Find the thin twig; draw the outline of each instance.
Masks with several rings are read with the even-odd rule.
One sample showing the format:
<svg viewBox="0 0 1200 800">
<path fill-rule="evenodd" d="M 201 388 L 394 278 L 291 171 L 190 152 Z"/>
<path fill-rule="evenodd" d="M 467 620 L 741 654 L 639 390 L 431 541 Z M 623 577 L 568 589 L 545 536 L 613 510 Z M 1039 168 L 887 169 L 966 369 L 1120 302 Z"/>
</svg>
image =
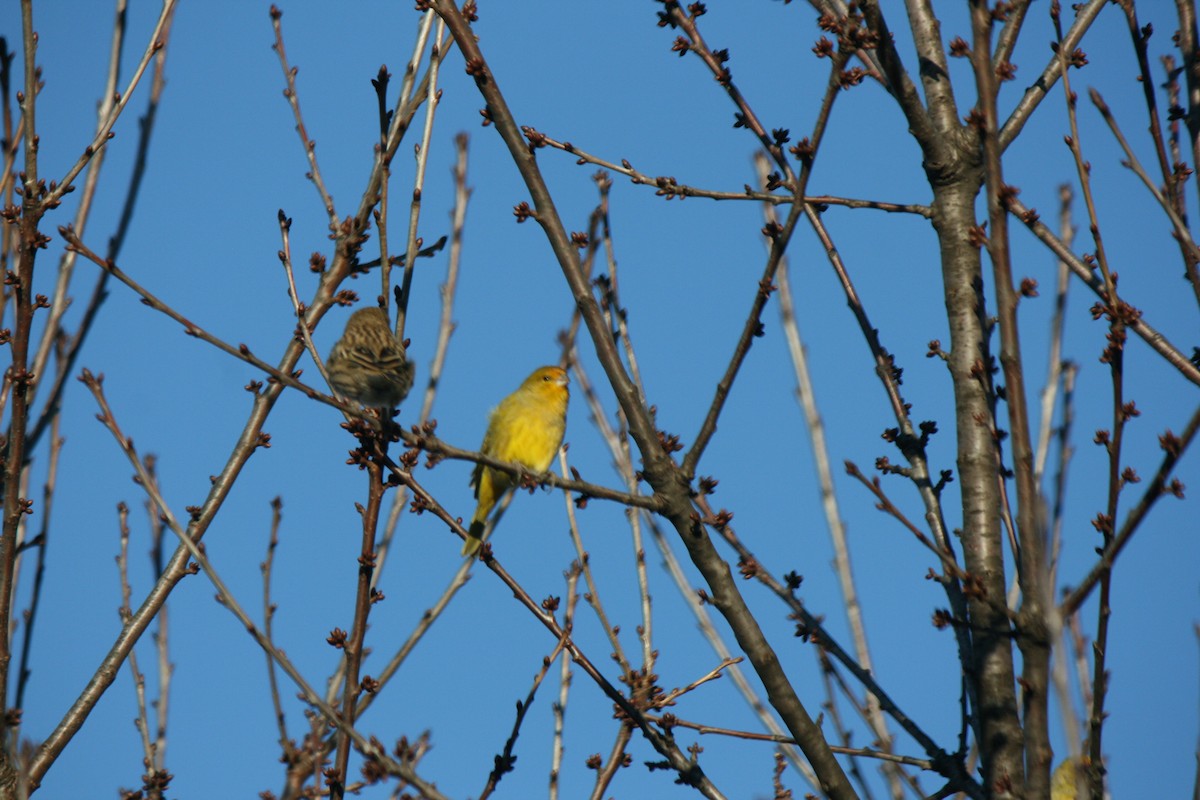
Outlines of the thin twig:
<svg viewBox="0 0 1200 800">
<path fill-rule="evenodd" d="M 260 566 L 263 583 L 263 626 L 264 636 L 270 641 L 274 641 L 273 632 L 273 622 L 277 606 L 271 601 L 271 578 L 273 573 L 274 557 L 279 541 L 279 530 L 281 522 L 282 499 L 276 496 L 271 503 L 272 512 L 269 539 L 265 557 Z M 266 658 L 269 690 L 271 696 L 275 719 L 279 734 L 279 741 L 285 763 L 294 764 L 297 754 L 294 744 L 288 735 L 286 721 L 278 686 L 276 663 L 269 653 L 263 653 Z"/>
<path fill-rule="evenodd" d="M 1130 2 L 1122 5 L 1131 39 L 1138 60 L 1139 72 L 1138 81 L 1142 84 L 1143 96 L 1146 105 L 1150 138 L 1154 146 L 1163 185 L 1172 211 L 1182 219 L 1184 206 L 1181 188 L 1185 176 L 1173 170 L 1167 154 L 1167 145 L 1164 140 L 1147 46 L 1154 28 L 1148 24 L 1145 28 L 1139 25 L 1135 3 Z M 1188 256 L 1188 250 L 1184 247 L 1183 252 L 1188 275 L 1200 300 L 1200 284 L 1197 285 L 1196 260 Z"/>
<path fill-rule="evenodd" d="M 721 678 L 725 670 L 731 666 L 742 662 L 744 657 L 726 657 L 716 666 L 700 677 L 683 687 L 675 689 L 654 702 L 657 707 L 662 708 L 673 705 L 678 698 L 711 681 Z"/>
<path fill-rule="evenodd" d="M 554 722 L 551 766 L 549 778 L 548 800 L 558 800 L 559 788 L 559 778 L 561 773 L 564 749 L 563 742 L 566 710 L 572 678 L 569 655 L 563 650 L 560 661 L 559 694 L 552 708 Z M 578 563 L 574 563 L 566 575 L 566 608 L 563 620 L 564 630 L 571 631 L 574 626 L 576 608 L 579 597 L 577 588 L 580 571 Z"/>
<path fill-rule="evenodd" d="M 170 688 L 175 666 L 170 661 L 168 632 L 169 633 L 170 606 L 165 602 L 157 616 L 157 625 L 152 637 L 157 655 L 158 695 L 155 702 L 156 731 L 154 749 L 156 759 L 155 768 L 165 772 L 167 721 L 169 717 Z M 149 553 L 154 576 L 156 580 L 163 574 L 163 556 L 164 524 L 152 502 L 147 499 L 145 507 L 151 545 Z M 147 454 L 143 460 L 146 472 L 153 481 L 157 482 L 156 464 L 158 459 L 152 454 Z"/>
<path fill-rule="evenodd" d="M 626 750 L 631 738 L 631 729 L 626 725 L 621 725 L 618 729 L 608 756 L 599 768 L 588 800 L 603 800 L 608 789 L 620 768 L 627 765 L 628 756 Z M 589 759 L 589 767 L 593 760 Z"/>
<path fill-rule="evenodd" d="M 159 107 L 166 82 L 165 73 L 167 46 L 172 17 L 163 31 L 164 47 L 160 48 L 155 58 L 150 90 L 145 111 L 138 121 L 139 135 L 129 180 L 115 232 L 109 240 L 106 252 L 109 259 L 115 260 L 119 256 L 131 225 L 148 163 L 150 146 Z M 97 277 L 76 332 L 71 337 L 63 360 L 65 364 L 46 396 L 39 418 L 30 435 L 31 446 L 36 445 L 49 419 L 58 407 L 66 382 L 74 371 L 74 365 L 90 330 L 107 295 L 108 273 L 102 272 Z M 60 269 L 65 265 L 74 261 L 74 253 L 67 253 L 60 262 Z M 40 364 L 41 356 L 40 352 L 34 366 L 37 374 L 42 374 L 44 364 Z M 98 165 L 93 165 L 85 184 L 85 195 L 89 183 Z M 51 315 L 55 313 L 56 301 L 52 300 Z M 82 231 L 83 227 L 77 224 L 76 229 Z"/>
<path fill-rule="evenodd" d="M 37 353 L 33 360 L 35 377 L 43 375 L 69 303 L 67 295 L 73 273 L 75 254 L 66 250 L 59 259 L 54 291 L 51 297 L 50 306 Z M 116 101 L 121 59 L 126 33 L 126 0 L 119 0 L 116 4 L 107 76 L 97 109 L 97 133 L 111 114 Z M 94 154 L 78 203 L 72 226 L 81 232 L 86 229 L 108 148 L 102 148 Z M 35 392 L 42 382 L 38 379 L 30 389 Z M 49 403 L 56 402 L 53 394 Z"/>
<path fill-rule="evenodd" d="M 61 201 L 62 197 L 72 188 L 72 183 L 82 170 L 88 165 L 95 153 L 102 149 L 112 137 L 112 129 L 132 96 L 150 62 L 165 44 L 164 35 L 174 14 L 175 0 L 163 0 L 162 8 L 149 38 L 147 46 L 123 92 L 119 95 L 106 120 L 99 126 L 95 136 L 78 160 L 51 189 L 41 202 L 48 208 Z"/>
<path fill-rule="evenodd" d="M 398 294 L 396 330 L 397 338 L 404 340 L 409 305 L 411 297 L 413 272 L 415 264 L 415 254 L 421 245 L 421 240 L 417 234 L 429 150 L 435 114 L 441 92 L 437 84 L 440 62 L 439 49 L 445 30 L 445 22 L 437 17 L 438 22 L 430 58 L 425 103 L 426 114 L 421 142 L 417 147 L 416 162 L 408 225 L 406 252 L 407 256 L 401 286 Z M 426 15 L 426 21 L 432 21 L 436 16 L 430 9 Z"/>
<path fill-rule="evenodd" d="M 794 740 L 786 736 L 745 731 L 702 724 L 672 716 L 670 721 L 672 725 L 695 730 L 703 735 L 722 735 L 750 740 L 789 744 L 795 744 Z M 899 755 L 868 748 L 849 748 L 830 745 L 834 751 L 843 754 L 877 759 L 916 767 L 925 770 L 934 770 L 933 761 L 910 756 Z M 654 722 L 662 724 L 662 717 L 650 717 Z"/>
<path fill-rule="evenodd" d="M 569 630 L 566 630 L 563 637 L 549 656 L 543 658 L 541 667 L 535 675 L 532 685 L 524 701 L 518 700 L 516 704 L 516 716 L 512 730 L 504 746 L 502 753 L 494 757 L 494 769 L 489 773 L 487 782 L 477 799 L 484 800 L 491 795 L 505 773 L 513 771 L 516 759 L 512 752 L 515 746 L 525 716 L 533 702 L 537 692 L 550 667 L 563 650 Z"/>
<path fill-rule="evenodd" d="M 1068 267 L 1062 260 L 1058 259 L 1058 277 L 1056 287 L 1053 313 L 1050 326 L 1050 340 L 1048 356 L 1047 374 L 1041 395 L 1041 417 L 1039 427 L 1039 438 L 1034 461 L 1034 470 L 1037 482 L 1041 482 L 1049 452 L 1052 433 L 1053 410 L 1057 401 L 1057 392 L 1063 372 L 1062 347 L 1064 335 L 1067 293 L 1070 285 Z M 1071 247 L 1074 235 L 1074 227 L 1071 221 L 1071 205 L 1073 194 L 1069 184 L 1059 186 L 1060 210 L 1060 237 L 1066 247 Z"/>
<path fill-rule="evenodd" d="M 151 740 L 145 689 L 145 678 L 139 667 L 136 652 L 130 652 L 128 663 L 135 690 L 136 708 L 135 726 L 140 734 L 143 754 L 143 783 L 151 800 L 161 800 L 163 787 L 170 777 L 157 769 L 158 760 L 154 744 Z M 129 542 L 128 507 L 122 501 L 118 506 L 120 543 L 117 560 L 121 593 L 121 603 L 119 614 L 124 625 L 132 614 L 130 606 L 131 589 L 128 577 L 128 546 Z"/>
<path fill-rule="evenodd" d="M 628 310 L 622 306 L 618 268 L 609 210 L 612 181 L 598 174 L 596 180 L 600 195 L 600 203 L 597 210 L 602 233 L 602 243 L 606 261 L 607 279 L 604 312 L 621 343 L 633 382 L 644 399 L 645 393 L 639 362 L 630 332 Z M 640 514 L 628 514 L 642 621 L 637 631 L 642 645 L 641 671 L 646 674 L 655 672 L 657 653 L 653 645 L 654 625 Z M 627 470 L 625 475 L 636 479 L 626 481 L 626 486 L 631 492 L 638 493 L 636 477 L 633 470 Z M 572 339 L 572 356 L 574 353 L 574 343 Z M 568 362 L 576 363 L 573 356 Z"/>
<path fill-rule="evenodd" d="M 998 134 L 1001 150 L 1006 150 L 1017 138 L 1027 122 L 1065 72 L 1066 64 L 1060 55 L 1073 53 L 1101 11 L 1112 4 L 1109 0 L 1088 0 L 1077 8 L 1074 20 L 1066 34 L 1060 37 L 1056 49 L 1039 75 L 1030 82 L 1021 99 L 1005 121 Z"/>
<path fill-rule="evenodd" d="M 309 137 L 300 108 L 296 85 L 297 68 L 289 64 L 284 43 L 281 23 L 282 13 L 277 6 L 271 5 L 270 12 L 275 39 L 272 47 L 279 59 L 286 83 L 284 94 L 293 113 L 296 125 L 295 129 L 299 137 L 309 165 L 308 177 L 313 183 L 318 193 L 327 216 L 331 230 L 337 230 L 339 221 L 332 198 L 326 188 L 315 152 L 316 142 Z"/>
<path fill-rule="evenodd" d="M 1022 221 L 1030 231 L 1060 259 L 1103 301 L 1106 296 L 1105 281 L 1081 258 L 1041 221 L 1036 210 L 1028 208 L 1015 196 L 1008 199 L 1008 210 Z M 1196 385 L 1200 385 L 1200 369 L 1143 316 L 1139 315 L 1136 321 L 1128 327 L 1187 380 Z"/>
<path fill-rule="evenodd" d="M 475 559 L 466 559 L 460 565 L 435 603 L 423 612 L 417 624 L 406 639 L 375 678 L 381 688 L 385 686 L 396 673 L 427 632 L 440 617 L 451 601 L 470 579 L 470 571 L 475 562 Z M 365 694 L 360 700 L 355 712 L 356 717 L 361 717 L 380 692 Z"/>
<path fill-rule="evenodd" d="M 1050 513 L 1050 567 L 1048 585 L 1057 587 L 1061 548 L 1068 467 L 1073 454 L 1073 448 L 1070 442 L 1071 429 L 1074 418 L 1074 386 L 1077 369 L 1074 364 L 1067 363 L 1062 373 L 1063 391 L 1062 420 L 1057 432 L 1058 462 L 1053 485 L 1053 504 Z M 1053 685 L 1059 701 L 1060 715 L 1066 736 L 1069 754 L 1080 754 L 1082 746 L 1078 714 L 1073 706 L 1068 673 L 1068 656 L 1070 652 L 1068 631 L 1059 608 L 1055 606 L 1048 615 L 1051 640 L 1060 644 L 1052 653 L 1052 673 Z M 1078 613 L 1068 619 L 1068 624 L 1078 625 Z"/>
<path fill-rule="evenodd" d="M 807 210 L 806 204 L 797 201 L 789 210 L 786 220 L 782 224 L 770 218 L 763 230 L 771 242 L 767 257 L 767 264 L 753 305 L 736 347 L 734 356 L 717 390 L 716 395 L 692 448 L 683 459 L 682 470 L 686 476 L 692 476 L 709 438 L 715 433 L 717 419 L 734 379 L 754 337 L 762 330 L 761 313 L 774 288 L 772 284 L 802 212 Z M 851 53 L 841 47 L 832 61 L 831 71 L 816 122 L 807 149 L 803 151 L 801 172 L 797 179 L 784 162 L 783 167 L 795 196 L 803 196 L 832 111 L 833 104 L 841 88 L 841 68 Z M 775 134 L 773 143 L 768 144 L 764 133 L 760 137 L 777 164 L 781 161 L 781 146 L 787 137 Z M 724 84 L 730 95 L 743 109 L 743 120 L 750 121 L 754 116 L 731 83 Z M 776 173 L 761 179 L 768 189 L 779 178 Z M 692 17 L 690 35 L 702 45 Z M 683 13 L 675 7 L 675 18 L 678 23 Z M 766 172 L 766 168 L 760 166 L 760 172 Z"/>
<path fill-rule="evenodd" d="M 239 604 L 200 547 L 178 521 L 161 495 L 156 484 L 133 448 L 131 439 L 124 435 L 114 417 L 103 392 L 100 379 L 85 370 L 81 379 L 93 394 L 101 410 L 99 417 L 115 438 L 136 472 L 138 481 L 164 518 L 167 526 L 178 538 L 188 554 L 217 590 L 217 601 L 236 617 L 264 651 L 268 653 L 300 689 L 305 701 L 322 715 L 326 721 L 345 733 L 353 740 L 356 747 L 365 756 L 378 762 L 382 768 L 408 782 L 430 800 L 440 800 L 443 796 L 432 785 L 425 782 L 406 764 L 396 761 L 380 746 L 369 740 L 342 719 L 340 714 L 320 698 L 284 653 L 274 646 Z"/>
<path fill-rule="evenodd" d="M 578 164 L 593 164 L 630 178 L 631 183 L 655 188 L 655 195 L 669 199 L 694 197 L 722 201 L 752 200 L 777 205 L 789 205 L 796 202 L 796 196 L 755 191 L 748 184 L 741 192 L 711 190 L 680 183 L 672 176 L 654 176 L 636 169 L 624 158 L 617 164 L 584 151 L 569 142 L 559 141 L 529 126 L 524 126 L 521 130 L 534 147 L 548 146 L 576 156 Z M 921 204 L 908 204 L 825 195 L 805 195 L 802 201 L 810 204 L 843 207 L 851 209 L 872 209 L 892 213 L 912 214 L 928 218 L 933 215 L 929 206 Z"/>
<path fill-rule="evenodd" d="M 570 533 L 577 554 L 577 558 L 587 589 L 585 599 L 593 609 L 612 649 L 612 655 L 626 680 L 632 679 L 633 671 L 625 654 L 615 628 L 609 620 L 602 603 L 601 596 L 590 566 L 590 560 L 583 545 L 575 512 L 575 507 L 569 494 L 563 494 Z M 566 455 L 566 448 L 560 448 L 558 454 L 559 469 L 564 476 L 571 474 Z"/>
<path fill-rule="evenodd" d="M 1125 520 L 1101 554 L 1098 561 L 1081 581 L 1062 601 L 1060 608 L 1064 616 L 1068 616 L 1078 610 L 1089 595 L 1102 575 L 1111 569 L 1116 559 L 1157 501 L 1165 494 L 1182 494 L 1183 485 L 1169 479 L 1178 461 L 1195 437 L 1200 426 L 1200 408 L 1198 408 L 1186 424 L 1181 434 L 1177 435 L 1168 430 L 1158 438 L 1165 453 L 1156 474 L 1146 486 L 1139 501 L 1127 514 Z"/>
<path fill-rule="evenodd" d="M 43 487 L 43 497 L 40 529 L 36 537 L 22 544 L 25 549 L 37 547 L 37 556 L 29 605 L 24 615 L 24 625 L 14 704 L 14 708 L 24 708 L 25 693 L 31 673 L 30 662 L 34 628 L 41 602 L 46 563 L 46 556 L 50 535 L 50 525 L 57 481 L 59 459 L 62 453 L 64 440 L 59 434 L 62 420 L 61 414 L 54 414 L 50 424 L 50 446 L 46 475 Z M 14 725 L 14 735 L 19 736 L 19 727 Z M 56 359 L 57 368 L 62 369 L 63 363 Z"/>
<path fill-rule="evenodd" d="M 1174 229 L 1174 237 L 1183 249 L 1185 264 L 1189 265 L 1188 276 L 1195 276 L 1195 265 L 1200 259 L 1200 248 L 1193 239 L 1187 225 L 1171 201 L 1160 189 L 1146 172 L 1127 141 L 1109 107 L 1095 88 L 1089 88 L 1089 97 L 1109 127 L 1127 159 L 1121 163 L 1135 173 L 1166 214 Z M 1190 280 L 1198 294 L 1200 296 L 1200 283 Z"/>
<path fill-rule="evenodd" d="M 306 385 L 290 374 L 286 373 L 254 356 L 249 347 L 243 344 L 236 347 L 225 342 L 189 320 L 148 290 L 108 259 L 103 259 L 80 240 L 77 233 L 68 227 L 63 227 L 58 230 L 70 247 L 96 264 L 142 297 L 144 304 L 164 314 L 182 326 L 186 334 L 204 341 L 225 353 L 246 362 L 268 374 L 274 382 L 299 390 L 309 397 L 335 407 L 352 417 L 361 416 L 361 410 Z"/>
<path fill-rule="evenodd" d="M 422 424 L 429 419 L 445 363 L 450 339 L 456 327 L 453 317 L 454 300 L 456 296 L 467 210 L 472 191 L 467 184 L 468 148 L 469 138 L 464 132 L 455 136 L 456 160 L 453 170 L 455 201 L 452 213 L 452 225 L 445 280 L 439 288 L 441 300 L 441 314 L 434 354 L 430 362 L 429 375 L 419 420 Z"/>
<path fill-rule="evenodd" d="M 389 131 L 385 124 L 386 116 L 384 112 L 386 98 L 387 74 L 381 67 L 376 86 L 380 106 L 382 130 L 380 148 L 381 154 L 387 154 L 382 160 L 383 180 L 380 187 L 381 206 L 376 218 L 380 231 L 381 261 L 383 265 L 381 276 L 381 295 L 386 309 L 391 301 L 391 265 L 386 256 L 387 248 L 387 229 L 388 224 L 387 203 L 391 171 L 391 152 L 388 148 L 389 138 L 395 130 Z M 417 70 L 422 61 L 435 14 L 427 10 L 419 23 L 411 56 L 407 63 L 396 107 L 408 104 L 411 98 Z M 432 76 L 434 67 L 438 63 L 437 52 L 441 40 L 439 32 L 439 38 L 435 40 L 433 56 L 425 76 L 427 82 Z M 406 311 L 402 307 L 397 316 L 398 322 L 404 318 Z M 403 325 L 397 325 L 398 336 L 403 340 Z M 410 272 L 411 266 L 406 266 L 406 273 Z"/>
<path fill-rule="evenodd" d="M 730 99 L 738 109 L 737 119 L 740 126 L 750 131 L 758 140 L 763 149 L 782 172 L 787 183 L 794 187 L 799 185 L 779 141 L 766 131 L 746 99 L 734 83 L 729 69 L 723 65 L 729 54 L 725 51 L 718 55 L 711 50 L 700 33 L 697 21 L 699 13 L 685 13 L 679 2 L 667 2 L 664 11 L 673 27 L 677 27 L 685 33 L 687 38 L 679 37 L 676 41 L 674 48 L 694 53 L 704 62 Z"/>
<path fill-rule="evenodd" d="M 843 748 L 850 748 L 851 732 L 843 721 L 837 699 L 837 689 L 841 689 L 845 698 L 859 711 L 861 716 L 865 719 L 864 709 L 850 691 L 848 684 L 843 681 L 836 681 L 837 676 L 836 669 L 822 648 L 816 647 L 814 651 L 820 667 L 823 690 L 826 698 L 822 706 L 825 712 L 827 725 L 831 725 Z M 848 759 L 849 765 L 848 770 L 851 777 L 859 787 L 859 792 L 862 800 L 874 800 L 874 796 L 866 780 L 857 758 L 852 756 Z M 902 793 L 898 784 L 893 787 L 893 796 L 900 797 Z"/>
<path fill-rule="evenodd" d="M 997 40 L 992 59 L 995 64 L 1009 63 L 1018 38 L 1027 16 L 1032 0 L 1016 0 L 1009 5 L 1006 12 L 1003 26 Z"/>
<path fill-rule="evenodd" d="M 359 443 L 356 459 L 367 480 L 367 501 L 365 506 L 356 504 L 361 517 L 361 544 L 357 562 L 354 612 L 349 634 L 342 636 L 341 648 L 344 654 L 343 685 L 341 699 L 343 719 L 348 727 L 354 725 L 357 701 L 360 693 L 373 694 L 377 685 L 371 676 L 363 676 L 360 683 L 360 671 L 365 655 L 365 640 L 370 610 L 379 596 L 372 585 L 376 556 L 375 545 L 385 485 L 383 463 L 387 460 L 388 438 L 376 436 L 374 429 L 363 426 L 355 431 Z M 345 793 L 348 780 L 348 762 L 351 743 L 347 731 L 340 731 L 334 765 L 335 775 L 330 783 L 331 800 L 339 800 Z"/>
<path fill-rule="evenodd" d="M 922 501 L 926 520 L 936 542 L 936 552 L 944 554 L 957 566 L 953 541 L 948 531 L 941 499 L 941 489 L 946 479 L 946 472 L 937 483 L 933 482 L 926 446 L 928 438 L 936 428 L 924 423 L 914 426 L 908 407 L 900 392 L 900 378 L 893 355 L 882 345 L 878 328 L 872 324 L 845 264 L 821 216 L 811 207 L 806 207 L 806 214 L 825 250 L 827 259 L 838 278 L 863 338 L 869 348 L 877 377 L 882 385 L 897 424 L 896 428 L 887 432 L 910 465 L 903 472 L 913 483 Z M 959 579 L 951 571 L 948 579 L 941 582 L 955 619 L 968 620 L 968 605 Z M 971 638 L 962 626 L 955 626 L 955 635 L 960 663 L 964 665 L 973 663 Z M 974 684 L 968 680 L 963 700 L 962 718 L 973 719 L 967 707 L 977 708 Z"/>
<path fill-rule="evenodd" d="M 683 458 L 680 468 L 684 476 L 692 478 L 703 454 L 717 428 L 717 422 L 741 366 L 744 362 L 754 339 L 762 328 L 761 317 L 766 304 L 772 292 L 777 288 L 773 282 L 781 260 L 801 215 L 806 207 L 796 203 L 789 210 L 788 217 L 782 226 L 768 227 L 763 231 L 771 240 L 770 250 L 748 314 L 728 365 L 721 379 L 718 383 L 707 413 L 691 447 Z"/>
<path fill-rule="evenodd" d="M 311 336 L 311 330 L 306 316 L 306 310 L 300 301 L 296 286 L 291 256 L 290 237 L 291 220 L 280 208 L 278 217 L 282 246 L 278 256 L 284 269 L 288 284 L 288 291 L 297 321 L 297 329 L 326 386 L 331 386 L 328 373 L 321 357 L 316 348 Z"/>
</svg>

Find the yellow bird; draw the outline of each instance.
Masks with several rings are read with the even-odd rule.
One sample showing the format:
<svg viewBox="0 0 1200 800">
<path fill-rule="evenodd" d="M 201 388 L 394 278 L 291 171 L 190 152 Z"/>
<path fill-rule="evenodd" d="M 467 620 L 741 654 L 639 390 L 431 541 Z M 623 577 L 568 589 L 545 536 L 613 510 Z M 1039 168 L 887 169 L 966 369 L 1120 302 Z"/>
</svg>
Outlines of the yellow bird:
<svg viewBox="0 0 1200 800">
<path fill-rule="evenodd" d="M 481 453 L 503 461 L 518 463 L 534 474 L 546 473 L 563 441 L 569 395 L 569 377 L 564 369 L 554 366 L 544 366 L 534 371 L 516 391 L 506 397 L 490 414 L 488 427 L 480 448 Z M 480 546 L 486 520 L 500 497 L 514 485 L 514 478 L 507 473 L 478 464 L 474 469 L 470 483 L 474 487 L 477 505 L 462 552 L 464 556 L 474 554 Z"/>
<path fill-rule="evenodd" d="M 1075 800 L 1078 796 L 1078 786 L 1079 782 L 1086 779 L 1080 764 L 1080 759 L 1074 758 L 1068 758 L 1063 760 L 1053 772 L 1051 778 L 1051 800 Z"/>
</svg>

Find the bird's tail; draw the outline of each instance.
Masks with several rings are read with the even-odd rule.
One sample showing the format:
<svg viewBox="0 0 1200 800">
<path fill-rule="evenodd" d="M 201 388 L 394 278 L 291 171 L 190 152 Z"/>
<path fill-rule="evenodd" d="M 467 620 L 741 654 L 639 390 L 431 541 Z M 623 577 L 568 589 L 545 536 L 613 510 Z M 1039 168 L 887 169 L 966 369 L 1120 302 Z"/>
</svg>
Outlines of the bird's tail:
<svg viewBox="0 0 1200 800">
<path fill-rule="evenodd" d="M 464 542 L 461 555 L 465 556 L 474 556 L 481 545 L 485 524 L 485 519 L 473 520 L 468 530 L 468 535 Z"/>
</svg>

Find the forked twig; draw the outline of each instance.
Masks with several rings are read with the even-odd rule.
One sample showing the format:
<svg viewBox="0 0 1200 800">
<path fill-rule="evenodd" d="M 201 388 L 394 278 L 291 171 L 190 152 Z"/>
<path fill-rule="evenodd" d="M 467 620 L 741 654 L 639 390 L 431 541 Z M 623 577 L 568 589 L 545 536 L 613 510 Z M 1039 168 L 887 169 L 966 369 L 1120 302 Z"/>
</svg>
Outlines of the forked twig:
<svg viewBox="0 0 1200 800">
<path fill-rule="evenodd" d="M 550 667 L 563 650 L 568 632 L 567 630 L 550 655 L 543 658 L 541 667 L 535 675 L 532 685 L 524 701 L 518 700 L 516 704 L 516 716 L 512 730 L 504 745 L 503 752 L 494 757 L 494 768 L 489 774 L 487 782 L 477 800 L 484 800 L 491 795 L 505 774 L 513 771 L 516 760 L 513 751 L 525 716 L 533 702 L 537 692 Z"/>
<path fill-rule="evenodd" d="M 284 653 L 271 642 L 241 607 L 189 531 L 179 524 L 133 447 L 132 442 L 119 428 L 101 387 L 102 376 L 94 376 L 85 369 L 81 379 L 93 394 L 101 410 L 99 417 L 115 438 L 136 472 L 140 484 L 164 517 L 168 528 L 174 533 L 197 566 L 197 571 L 202 571 L 217 590 L 217 600 L 236 617 L 263 650 L 275 661 L 300 689 L 305 701 L 322 715 L 327 722 L 346 734 L 364 756 L 377 762 L 382 768 L 406 781 L 430 800 L 441 800 L 443 795 L 417 775 L 410 766 L 395 760 L 378 744 L 368 739 L 343 720 L 342 716 L 316 693 Z"/>
</svg>

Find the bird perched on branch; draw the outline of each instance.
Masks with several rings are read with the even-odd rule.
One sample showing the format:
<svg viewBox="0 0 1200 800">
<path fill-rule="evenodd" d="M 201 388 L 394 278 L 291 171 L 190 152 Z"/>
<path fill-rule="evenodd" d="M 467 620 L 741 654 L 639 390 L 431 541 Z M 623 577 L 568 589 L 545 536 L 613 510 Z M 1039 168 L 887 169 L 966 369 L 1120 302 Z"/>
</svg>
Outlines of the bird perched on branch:
<svg viewBox="0 0 1200 800">
<path fill-rule="evenodd" d="M 331 387 L 339 394 L 369 407 L 394 408 L 407 396 L 413 384 L 414 364 L 407 359 L 405 346 L 393 333 L 386 313 L 378 307 L 367 307 L 354 312 L 347 322 L 344 333 L 331 350 L 326 366 Z"/>
<path fill-rule="evenodd" d="M 534 371 L 516 391 L 506 397 L 490 414 L 488 427 L 479 452 L 502 461 L 518 463 L 533 473 L 547 472 L 563 440 L 569 394 L 569 377 L 564 369 L 554 366 L 544 366 Z M 479 464 L 474 469 L 471 480 L 478 503 L 462 551 L 462 555 L 473 555 L 481 543 L 486 520 L 499 498 L 515 484 L 514 478 L 507 473 Z"/>
</svg>

